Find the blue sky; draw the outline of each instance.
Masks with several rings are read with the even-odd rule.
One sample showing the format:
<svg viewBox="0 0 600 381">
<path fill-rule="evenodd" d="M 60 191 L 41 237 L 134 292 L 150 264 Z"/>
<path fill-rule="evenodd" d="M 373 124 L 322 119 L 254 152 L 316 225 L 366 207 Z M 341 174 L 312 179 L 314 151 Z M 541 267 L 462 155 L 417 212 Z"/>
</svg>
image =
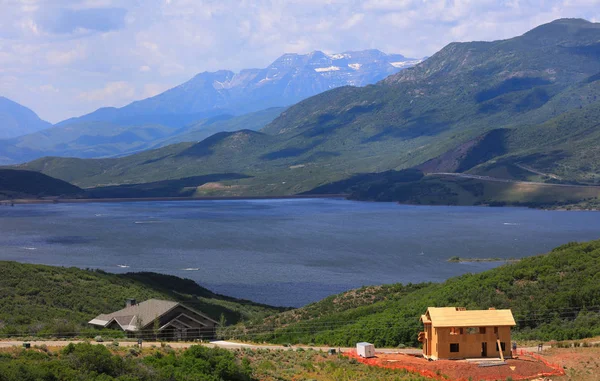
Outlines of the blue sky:
<svg viewBox="0 0 600 381">
<path fill-rule="evenodd" d="M 519 35 L 538 25 L 562 17 L 579 17 L 598 22 L 600 18 L 600 0 L 286 0 L 219 0 L 0 0 L 0 94 L 32 108 L 43 118 L 52 122 L 90 112 L 102 106 L 122 106 L 132 101 L 154 95 L 188 79 L 198 72 L 266 66 L 283 53 L 322 50 L 330 53 L 371 48 L 412 57 L 431 55 L 451 41 L 493 40 Z"/>
</svg>

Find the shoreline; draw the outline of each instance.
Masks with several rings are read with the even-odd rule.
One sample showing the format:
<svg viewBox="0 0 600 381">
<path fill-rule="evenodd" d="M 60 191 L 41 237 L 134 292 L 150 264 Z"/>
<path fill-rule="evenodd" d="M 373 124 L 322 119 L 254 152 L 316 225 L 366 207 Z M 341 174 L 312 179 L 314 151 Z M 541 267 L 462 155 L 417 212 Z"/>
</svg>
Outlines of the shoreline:
<svg viewBox="0 0 600 381">
<path fill-rule="evenodd" d="M 499 262 L 510 263 L 514 263 L 518 262 L 523 258 L 470 258 L 456 257 L 457 256 L 449 258 L 445 262 L 454 263 L 492 263 Z"/>
<path fill-rule="evenodd" d="M 322 195 L 306 195 L 272 196 L 215 196 L 193 197 L 157 197 L 135 198 L 82 198 L 68 199 L 69 198 L 26 199 L 0 200 L 0 206 L 4 206 L 34 204 L 47 204 L 70 203 L 109 203 L 134 202 L 173 201 L 198 201 L 241 200 L 261 200 L 294 199 L 313 199 L 336 198 L 347 198 L 348 194 L 324 194 Z"/>
<path fill-rule="evenodd" d="M 52 204 L 65 203 L 69 204 L 100 203 L 154 202 L 185 201 L 211 201 L 244 200 L 269 200 L 292 199 L 344 199 L 349 201 L 364 202 L 380 202 L 395 203 L 402 206 L 439 206 L 462 207 L 511 208 L 523 208 L 547 211 L 559 211 L 570 212 L 574 211 L 585 212 L 599 212 L 600 208 L 565 207 L 564 205 L 554 207 L 550 207 L 512 204 L 501 205 L 485 204 L 467 204 L 463 205 L 451 204 L 426 204 L 410 203 L 398 201 L 380 201 L 365 199 L 365 200 L 350 198 L 350 194 L 341 194 L 304 194 L 290 195 L 268 196 L 212 196 L 190 197 L 133 197 L 111 198 L 60 198 L 56 197 L 50 198 L 29 198 L 7 199 L 0 199 L 0 207 L 7 206 L 34 204 Z"/>
</svg>

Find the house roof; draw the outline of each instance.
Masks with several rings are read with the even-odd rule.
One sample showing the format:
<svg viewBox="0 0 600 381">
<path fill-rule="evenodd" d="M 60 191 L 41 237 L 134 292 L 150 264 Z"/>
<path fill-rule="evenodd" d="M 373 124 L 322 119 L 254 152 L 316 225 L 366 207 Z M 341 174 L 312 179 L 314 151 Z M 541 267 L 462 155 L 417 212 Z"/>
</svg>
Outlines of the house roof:
<svg viewBox="0 0 600 381">
<path fill-rule="evenodd" d="M 134 331 L 138 330 L 137 323 L 139 318 L 143 327 L 153 323 L 154 319 L 163 315 L 175 308 L 175 307 L 180 306 L 197 314 L 211 321 L 216 323 L 214 320 L 177 302 L 155 299 L 150 299 L 145 301 L 109 314 L 103 314 L 99 315 L 87 323 L 106 327 L 115 321 L 123 330 Z"/>
<path fill-rule="evenodd" d="M 487 310 L 467 310 L 463 308 L 451 307 L 429 307 L 425 315 L 422 315 L 421 320 L 424 323 L 431 323 L 433 328 L 450 327 L 470 327 L 493 326 L 517 326 L 511 310 L 507 309 L 497 310 L 493 309 Z"/>
</svg>

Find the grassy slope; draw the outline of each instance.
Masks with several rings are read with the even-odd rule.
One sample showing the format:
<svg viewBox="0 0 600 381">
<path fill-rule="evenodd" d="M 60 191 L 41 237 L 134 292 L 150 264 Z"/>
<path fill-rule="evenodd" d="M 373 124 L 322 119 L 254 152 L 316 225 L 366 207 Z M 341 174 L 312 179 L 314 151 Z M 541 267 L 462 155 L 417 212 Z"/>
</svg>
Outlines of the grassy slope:
<svg viewBox="0 0 600 381">
<path fill-rule="evenodd" d="M 337 144 L 340 160 L 349 159 L 356 171 L 370 172 L 416 165 L 487 131 L 501 127 L 517 128 L 527 125 L 536 125 L 571 109 L 594 102 L 599 92 L 600 83 L 588 80 L 600 70 L 594 49 L 600 30 L 599 25 L 570 20 L 557 22 L 539 27 L 523 36 L 508 40 L 485 43 L 451 44 L 417 67 L 390 77 L 380 84 L 360 89 L 344 88 L 325 93 L 307 100 L 289 109 L 263 131 L 289 137 L 291 141 L 302 139 L 324 145 Z M 583 51 L 589 49 L 590 55 L 575 54 L 573 50 L 564 49 L 563 44 L 579 45 Z M 360 163 L 344 152 L 347 148 L 356 157 L 366 156 L 367 160 Z M 539 142 L 531 139 L 522 143 L 529 146 Z M 328 161 L 333 166 L 337 161 L 333 159 Z"/>
<path fill-rule="evenodd" d="M 105 159 L 91 159 L 47 158 L 36 160 L 20 167 L 36 170 L 62 178 L 68 178 L 82 187 L 103 186 L 118 184 L 132 184 L 152 182 L 159 180 L 171 180 L 217 173 L 251 172 L 252 158 L 242 153 L 245 148 L 250 146 L 255 148 L 264 146 L 272 139 L 268 136 L 248 129 L 236 132 L 223 132 L 212 136 L 199 143 L 181 143 L 139 153 L 125 158 Z M 126 181 L 121 177 L 126 174 Z"/>
<path fill-rule="evenodd" d="M 515 171 L 515 165 L 524 165 L 535 170 L 552 176 L 556 180 L 594 184 L 600 184 L 600 101 L 596 101 L 590 105 L 570 111 L 539 125 L 531 126 L 511 130 L 507 135 L 504 143 L 510 153 L 495 158 L 474 168 L 470 172 L 480 174 L 521 179 L 536 179 L 535 172 Z M 538 179 L 547 181 L 553 179 L 543 175 Z"/>
<path fill-rule="evenodd" d="M 517 332 L 523 338 L 550 340 L 590 337 L 600 334 L 600 240 L 586 243 L 571 243 L 557 248 L 548 254 L 532 257 L 475 275 L 471 274 L 453 278 L 441 284 L 395 285 L 368 287 L 333 296 L 302 308 L 284 312 L 231 330 L 230 336 L 284 343 L 295 342 L 351 346 L 360 341 L 372 342 L 378 346 L 415 345 L 417 334 L 420 330 L 419 316 L 430 306 L 463 306 L 469 309 L 496 307 L 512 309 L 518 325 Z"/>
<path fill-rule="evenodd" d="M 151 349 L 146 347 L 142 349 L 95 345 L 83 343 L 64 348 L 60 351 L 45 348 L 26 350 L 10 348 L 0 352 L 0 376 L 3 381 L 46 380 L 95 380 L 109 381 L 113 380 L 162 381 L 187 381 L 192 380 L 215 381 L 282 381 L 303 380 L 326 381 L 426 381 L 427 378 L 402 370 L 392 370 L 369 366 L 340 355 L 331 355 L 313 350 L 302 351 L 262 350 L 232 350 L 194 346 L 185 350 L 175 350 L 169 347 Z"/>
<path fill-rule="evenodd" d="M 189 306 L 207 314 L 217 321 L 223 313 L 229 323 L 233 323 L 243 319 L 257 317 L 276 310 L 274 308 L 215 294 L 191 281 L 171 276 L 149 273 L 135 273 L 120 275 L 79 269 L 17 263 L 4 261 L 0 263 L 0 296 L 0 334 L 21 333 L 50 333 L 79 331 L 94 317 L 101 313 L 107 313 L 123 308 L 126 298 L 136 298 L 139 302 L 153 297 L 185 302 Z"/>
<path fill-rule="evenodd" d="M 0 169 L 0 199 L 11 198 L 26 198 L 42 196 L 65 196 L 74 197 L 83 194 L 83 190 L 73 185 L 61 180 L 56 179 L 41 173 L 32 171 L 8 169 Z"/>
</svg>

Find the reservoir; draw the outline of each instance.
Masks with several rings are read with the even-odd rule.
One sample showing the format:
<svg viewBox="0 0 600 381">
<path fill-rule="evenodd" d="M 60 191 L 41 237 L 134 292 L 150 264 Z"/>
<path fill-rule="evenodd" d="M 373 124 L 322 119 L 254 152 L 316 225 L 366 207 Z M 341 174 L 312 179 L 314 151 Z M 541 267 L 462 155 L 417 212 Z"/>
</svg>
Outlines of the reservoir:
<svg viewBox="0 0 600 381">
<path fill-rule="evenodd" d="M 148 271 L 171 274 L 191 279 L 218 293 L 273 305 L 300 306 L 349 289 L 368 285 L 432 281 L 437 282 L 461 274 L 486 270 L 502 263 L 448 263 L 449 257 L 480 258 L 518 258 L 544 253 L 561 244 L 600 238 L 600 212 L 549 211 L 517 208 L 410 206 L 389 203 L 372 203 L 330 199 L 283 199 L 279 200 L 239 200 L 21 205 L 0 208 L 0 260 L 100 269 L 114 273 Z"/>
</svg>

